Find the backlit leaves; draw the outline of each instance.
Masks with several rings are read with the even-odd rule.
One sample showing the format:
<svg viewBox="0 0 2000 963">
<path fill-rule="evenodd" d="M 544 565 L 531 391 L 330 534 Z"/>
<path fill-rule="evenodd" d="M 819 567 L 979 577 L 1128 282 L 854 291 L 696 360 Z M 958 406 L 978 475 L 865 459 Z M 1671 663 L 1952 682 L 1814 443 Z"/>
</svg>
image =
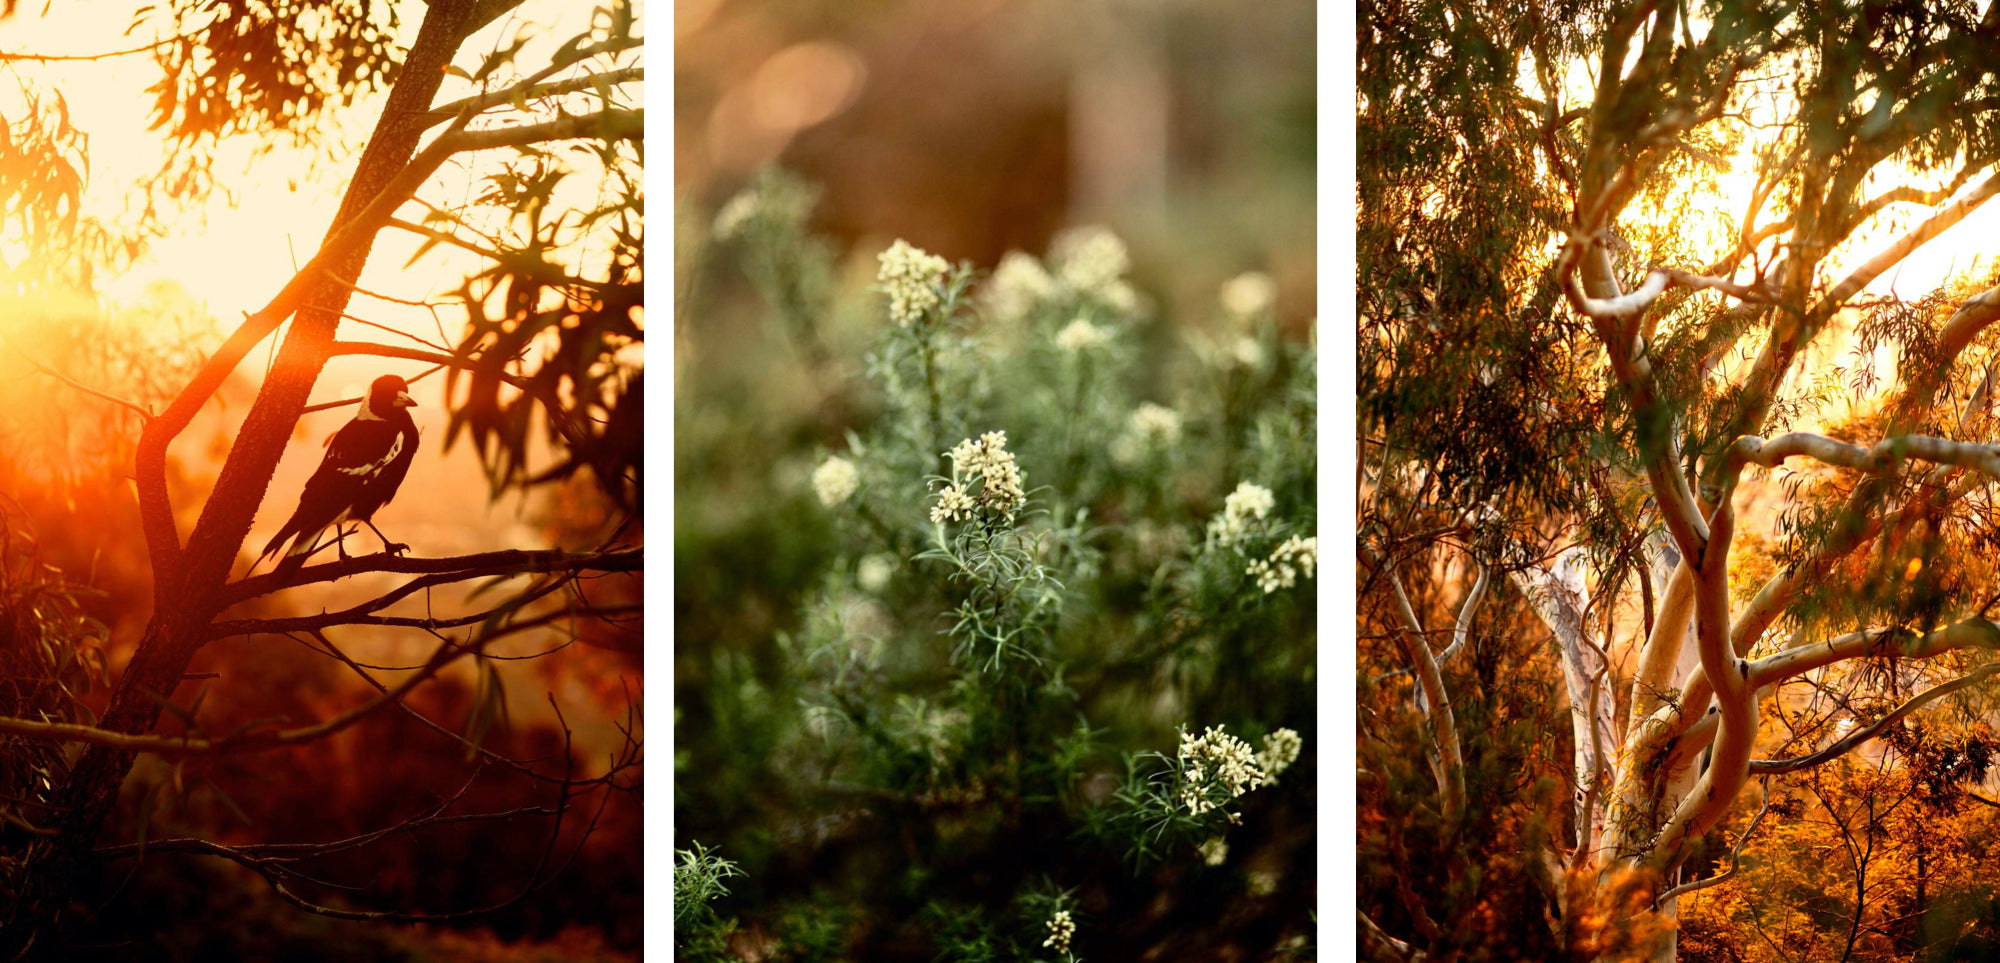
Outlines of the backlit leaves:
<svg viewBox="0 0 2000 963">
<path fill-rule="evenodd" d="M 175 24 L 180 38 L 154 52 L 164 77 L 147 91 L 154 95 L 153 124 L 182 142 L 256 131 L 307 134 L 322 109 L 349 103 L 365 93 L 392 84 L 397 66 L 395 4 L 373 0 L 173 0 L 165 14 Z"/>
</svg>

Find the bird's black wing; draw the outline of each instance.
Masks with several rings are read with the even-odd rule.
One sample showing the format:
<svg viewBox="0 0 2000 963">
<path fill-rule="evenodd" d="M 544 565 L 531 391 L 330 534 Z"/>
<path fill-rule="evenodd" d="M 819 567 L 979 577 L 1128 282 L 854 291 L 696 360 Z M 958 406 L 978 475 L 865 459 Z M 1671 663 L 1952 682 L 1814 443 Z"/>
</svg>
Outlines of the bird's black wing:
<svg viewBox="0 0 2000 963">
<path fill-rule="evenodd" d="M 366 521 L 372 518 L 373 514 L 391 500 L 403 481 L 413 461 L 420 439 L 418 431 L 405 417 L 402 425 L 398 426 L 398 440 L 394 442 L 379 469 L 370 473 L 361 492 L 356 496 L 351 517 L 359 521 Z"/>
<path fill-rule="evenodd" d="M 298 507 L 264 552 L 267 556 L 288 538 L 303 533 L 315 533 L 348 512 L 368 486 L 398 455 L 403 446 L 398 428 L 378 419 L 354 419 L 334 435 L 319 467 L 305 485 Z"/>
</svg>

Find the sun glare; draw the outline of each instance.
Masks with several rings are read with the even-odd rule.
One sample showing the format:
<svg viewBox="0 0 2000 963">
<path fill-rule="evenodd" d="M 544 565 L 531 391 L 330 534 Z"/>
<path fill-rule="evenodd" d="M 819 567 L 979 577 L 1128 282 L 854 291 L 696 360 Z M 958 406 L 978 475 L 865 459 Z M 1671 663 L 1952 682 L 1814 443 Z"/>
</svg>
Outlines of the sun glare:
<svg viewBox="0 0 2000 963">
<path fill-rule="evenodd" d="M 279 134 L 266 144 L 226 143 L 217 151 L 213 169 L 220 190 L 197 207 L 172 215 L 168 235 L 154 240 L 129 271 L 96 280 L 99 292 L 112 303 L 141 301 L 149 286 L 165 279 L 178 285 L 224 324 L 264 305 L 315 251 L 336 208 L 372 119 L 380 113 L 384 94 L 377 92 L 329 115 L 308 145 Z M 171 145 L 165 132 L 149 129 L 152 98 L 145 89 L 158 80 L 158 68 L 143 54 L 80 62 L 12 63 L 6 69 L 60 91 L 75 126 L 89 132 L 89 178 L 81 197 L 83 213 L 117 224 L 131 224 L 145 202 L 138 185 L 156 171 Z M 436 300 L 450 283 L 478 269 L 480 257 L 439 244 L 422 255 L 421 270 L 410 263 L 424 239 L 398 229 L 380 233 L 359 286 L 410 301 Z M 79 37 L 103 37 L 105 22 L 129 23 L 145 3 L 57 4 L 40 16 L 15 16 L 0 23 L 0 49 L 67 55 L 104 53 L 80 47 Z M 531 26 L 531 39 L 520 58 L 544 57 L 564 38 L 588 26 L 592 4 L 539 3 L 524 7 L 513 21 Z M 455 340 L 464 328 L 454 312 L 435 313 L 422 305 L 362 297 L 356 303 L 368 321 L 436 338 L 442 322 L 446 338 Z M 437 197 L 469 198 L 481 190 L 469 166 L 447 164 L 422 193 Z M 549 207 L 585 207 L 600 184 L 595 177 L 575 177 L 558 186 Z M 412 40 L 426 6 L 419 0 L 403 0 L 399 7 L 402 41 Z M 364 368 L 347 371 L 339 360 L 328 368 L 328 386 L 347 380 L 365 383 Z M 469 81 L 449 76 L 437 96 L 443 102 L 472 91 Z M 19 108 L 17 84 L 0 84 L 0 115 Z M 121 48 L 141 47 L 152 38 L 145 28 L 118 41 Z M 13 316 L 34 315 L 35 306 L 14 306 Z"/>
</svg>

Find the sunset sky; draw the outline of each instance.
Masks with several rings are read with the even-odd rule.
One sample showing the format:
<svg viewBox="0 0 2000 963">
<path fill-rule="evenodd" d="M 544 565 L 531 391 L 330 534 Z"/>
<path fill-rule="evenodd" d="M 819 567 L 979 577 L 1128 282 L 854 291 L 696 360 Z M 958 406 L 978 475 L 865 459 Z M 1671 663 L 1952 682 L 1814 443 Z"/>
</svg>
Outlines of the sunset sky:
<svg viewBox="0 0 2000 963">
<path fill-rule="evenodd" d="M 314 251 L 338 205 L 354 161 L 386 94 L 378 92 L 343 110 L 328 112 L 321 142 L 301 150 L 282 136 L 268 154 L 258 155 L 246 137 L 224 145 L 215 168 L 218 185 L 234 193 L 235 204 L 220 193 L 176 219 L 172 235 L 156 241 L 132 271 L 100 280 L 101 293 L 114 301 L 138 300 L 152 284 L 164 281 L 181 287 L 221 322 L 260 308 Z M 61 90 L 75 125 L 89 134 L 90 171 L 83 204 L 87 213 L 113 220 L 127 218 L 142 201 L 135 184 L 157 169 L 168 143 L 162 132 L 148 130 L 151 96 L 144 91 L 160 74 L 147 53 L 94 61 L 7 64 L 0 72 Z M 164 35 L 165 22 L 149 21 L 128 37 L 119 33 L 142 5 L 141 0 L 109 0 L 84 4 L 55 4 L 44 14 L 29 4 L 0 24 L 0 51 L 84 56 L 142 46 Z M 408 270 L 403 267 L 422 240 L 406 232 L 387 228 L 379 234 L 361 286 L 416 301 L 449 291 L 477 262 L 468 254 L 437 246 Z M 535 37 L 520 53 L 518 63 L 541 63 L 562 40 L 587 27 L 594 4 L 546 0 L 528 0 L 514 15 L 488 26 L 466 44 L 459 61 L 472 63 L 525 26 Z M 358 297 L 350 311 L 371 321 L 435 336 L 437 323 L 427 310 Z M 316 400 L 356 395 L 382 361 L 365 359 L 330 363 Z M 454 204 L 470 198 L 475 180 L 465 163 L 447 164 L 417 195 L 434 203 Z M 416 34 L 425 6 L 420 0 L 400 3 L 400 37 L 405 44 Z M 579 176 L 559 190 L 558 201 L 585 199 L 595 186 Z M 446 77 L 438 102 L 454 100 L 472 90 L 461 78 Z M 0 114 L 19 103 L 14 83 L 0 83 Z M 384 336 L 350 323 L 341 337 Z M 422 208 L 407 205 L 407 219 L 420 220 Z M 435 394 L 441 378 L 422 389 Z"/>
</svg>

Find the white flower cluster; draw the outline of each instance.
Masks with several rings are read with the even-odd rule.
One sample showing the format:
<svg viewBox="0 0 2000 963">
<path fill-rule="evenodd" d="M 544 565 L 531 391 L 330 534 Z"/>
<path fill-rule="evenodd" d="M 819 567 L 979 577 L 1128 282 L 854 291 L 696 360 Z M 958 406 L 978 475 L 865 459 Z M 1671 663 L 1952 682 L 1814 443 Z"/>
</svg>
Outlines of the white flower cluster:
<svg viewBox="0 0 2000 963">
<path fill-rule="evenodd" d="M 1032 255 L 1017 250 L 1006 252 L 981 291 L 981 298 L 992 320 L 1003 323 L 1017 323 L 1026 317 L 1037 305 L 1053 296 L 1057 290 L 1057 282 Z"/>
<path fill-rule="evenodd" d="M 1252 521 L 1264 519 L 1275 505 L 1274 495 L 1270 490 L 1250 481 L 1243 481 L 1225 500 L 1223 513 L 1210 521 L 1209 536 L 1214 542 L 1224 545 L 1232 544 L 1244 535 Z"/>
<path fill-rule="evenodd" d="M 1274 280 L 1267 274 L 1260 272 L 1246 272 L 1225 282 L 1219 290 L 1219 300 L 1225 312 L 1233 319 L 1241 321 L 1269 312 L 1275 303 L 1277 290 Z"/>
<path fill-rule="evenodd" d="M 978 439 L 964 439 L 948 453 L 953 463 L 952 480 L 939 493 L 939 500 L 930 513 L 932 521 L 938 523 L 969 520 L 981 509 L 995 516 L 1009 518 L 1025 503 L 1024 477 L 1011 453 L 1006 450 L 1006 436 L 1004 430 L 983 433 Z M 976 498 L 970 490 L 975 481 L 979 484 Z"/>
<path fill-rule="evenodd" d="M 1059 910 L 1047 922 L 1050 934 L 1042 946 L 1067 954 L 1070 950 L 1070 944 L 1076 928 L 1070 912 L 1066 910 Z"/>
<path fill-rule="evenodd" d="M 1124 277 L 1131 267 L 1130 251 L 1117 235 L 1103 226 L 1081 226 L 1060 231 L 1051 241 L 1046 263 L 1027 253 L 1012 249 L 1003 255 L 989 279 L 980 288 L 978 296 L 988 319 L 1003 324 L 1019 323 L 1041 305 L 1087 298 L 1125 317 L 1137 317 L 1143 312 L 1143 299 Z M 1104 341 L 1072 323 L 1066 332 L 1079 341 L 1075 347 L 1065 343 L 1065 350 L 1100 347 Z"/>
<path fill-rule="evenodd" d="M 1050 252 L 1060 278 L 1073 289 L 1087 293 L 1099 293 L 1119 283 L 1131 265 L 1129 252 L 1123 241 L 1106 227 L 1092 225 L 1071 228 L 1060 233 L 1052 240 Z"/>
<path fill-rule="evenodd" d="M 1133 435 L 1149 443 L 1157 445 L 1170 445 L 1179 441 L 1182 428 L 1182 419 L 1179 413 L 1173 409 L 1151 402 L 1144 402 L 1134 409 L 1129 418 L 1129 426 Z"/>
<path fill-rule="evenodd" d="M 1198 852 L 1203 858 L 1207 866 L 1221 866 L 1226 860 L 1229 847 L 1225 839 L 1218 836 L 1209 839 L 1198 846 Z"/>
<path fill-rule="evenodd" d="M 1304 537 L 1292 536 L 1278 546 L 1267 559 L 1252 560 L 1247 567 L 1246 574 L 1256 577 L 1264 594 L 1270 594 L 1282 588 L 1288 589 L 1294 586 L 1300 573 L 1309 579 L 1315 578 L 1317 536 Z"/>
<path fill-rule="evenodd" d="M 877 553 L 862 557 L 857 564 L 856 579 L 860 588 L 869 593 L 879 594 L 888 586 L 894 574 L 895 562 L 894 556 L 884 553 Z"/>
<path fill-rule="evenodd" d="M 899 239 L 879 255 L 878 282 L 890 299 L 890 316 L 898 325 L 907 326 L 921 318 L 925 312 L 939 305 L 943 299 L 939 287 L 950 266 L 943 258 L 930 254 Z"/>
<path fill-rule="evenodd" d="M 1149 452 L 1165 450 L 1180 441 L 1183 420 L 1176 410 L 1150 402 L 1144 402 L 1131 412 L 1126 430 L 1113 440 L 1110 450 L 1113 459 L 1121 464 L 1130 465 L 1138 462 Z"/>
<path fill-rule="evenodd" d="M 1079 317 L 1059 331 L 1055 337 L 1055 342 L 1058 347 L 1066 352 L 1075 353 L 1102 348 L 1110 342 L 1110 335 L 1106 329 L 1092 323 L 1086 319 Z"/>
<path fill-rule="evenodd" d="M 1240 336 L 1231 343 L 1223 357 L 1225 361 L 1244 368 L 1257 369 L 1263 366 L 1265 359 L 1265 352 L 1263 346 L 1256 338 L 1249 336 Z"/>
<path fill-rule="evenodd" d="M 1275 784 L 1277 776 L 1290 766 L 1298 758 L 1302 745 L 1302 739 L 1296 731 L 1289 728 L 1280 728 L 1266 735 L 1263 741 L 1263 749 L 1257 755 L 1258 766 L 1264 771 L 1266 784 Z"/>
<path fill-rule="evenodd" d="M 846 459 L 838 456 L 831 456 L 817 467 L 812 475 L 812 483 L 822 504 L 827 507 L 837 506 L 851 496 L 858 486 L 858 473 L 854 465 Z"/>
<path fill-rule="evenodd" d="M 1101 226 L 1082 226 L 1061 231 L 1051 242 L 1049 258 L 1055 269 L 1055 276 L 1063 288 L 1077 295 L 1091 298 L 1126 316 L 1135 316 L 1141 312 L 1141 297 L 1123 277 L 1130 270 L 1131 260 L 1127 247 L 1116 234 Z"/>
<path fill-rule="evenodd" d="M 943 523 L 970 520 L 976 511 L 977 504 L 961 485 L 953 484 L 945 486 L 939 493 L 939 499 L 932 509 L 929 517 L 935 523 Z"/>
<path fill-rule="evenodd" d="M 1179 752 L 1185 782 L 1181 792 L 1181 802 L 1197 815 L 1216 809 L 1219 804 L 1211 798 L 1213 788 L 1219 786 L 1227 792 L 1225 801 L 1264 784 L 1265 778 L 1248 743 L 1228 734 L 1219 726 L 1210 726 L 1199 738 L 1183 730 Z"/>
</svg>

